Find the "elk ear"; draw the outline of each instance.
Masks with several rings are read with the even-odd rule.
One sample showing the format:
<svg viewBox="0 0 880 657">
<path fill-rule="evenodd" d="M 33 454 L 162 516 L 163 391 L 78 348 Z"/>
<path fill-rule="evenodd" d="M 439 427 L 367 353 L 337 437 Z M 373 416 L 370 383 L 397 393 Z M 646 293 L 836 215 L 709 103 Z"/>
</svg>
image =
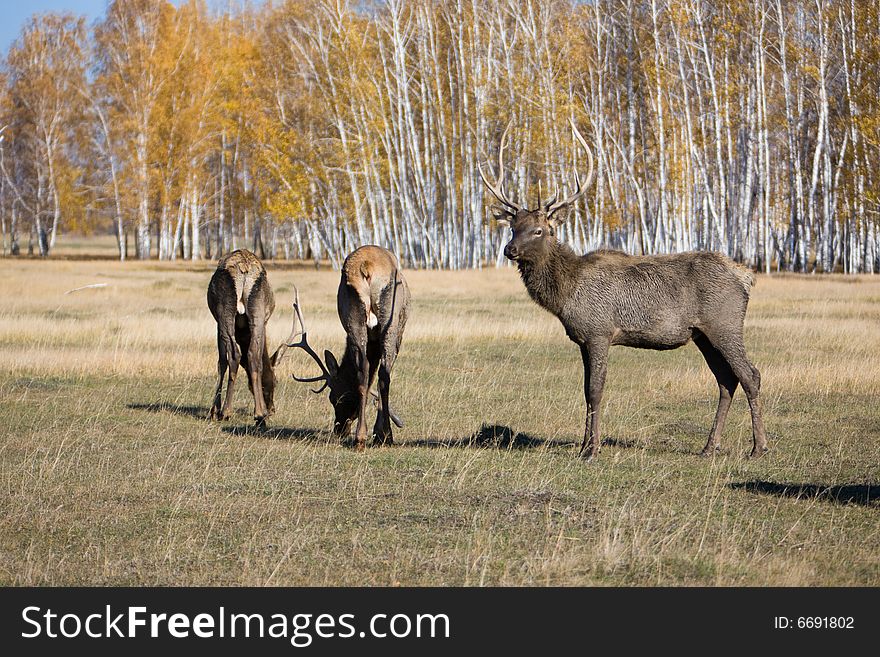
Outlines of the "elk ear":
<svg viewBox="0 0 880 657">
<path fill-rule="evenodd" d="M 338 373 L 339 367 L 338 363 L 334 355 L 329 350 L 325 350 L 324 356 L 328 371 L 333 378 L 336 378 Z"/>
<path fill-rule="evenodd" d="M 568 207 L 565 206 L 553 212 L 547 216 L 547 221 L 551 229 L 555 231 L 557 227 L 566 222 L 569 216 Z"/>
<path fill-rule="evenodd" d="M 497 206 L 493 206 L 492 210 L 494 218 L 500 227 L 508 227 L 511 225 L 511 221 L 513 217 L 511 213 L 504 209 Z"/>
</svg>

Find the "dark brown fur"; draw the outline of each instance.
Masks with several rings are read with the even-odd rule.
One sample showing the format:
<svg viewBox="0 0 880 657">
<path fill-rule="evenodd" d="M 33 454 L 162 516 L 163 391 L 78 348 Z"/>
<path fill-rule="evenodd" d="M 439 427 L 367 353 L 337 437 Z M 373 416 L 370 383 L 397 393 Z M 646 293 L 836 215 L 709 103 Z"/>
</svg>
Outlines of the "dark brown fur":
<svg viewBox="0 0 880 657">
<path fill-rule="evenodd" d="M 270 357 L 266 340 L 266 324 L 274 311 L 275 301 L 264 267 L 252 252 L 238 249 L 221 258 L 208 286 L 207 297 L 208 306 L 217 324 L 218 366 L 219 379 L 208 418 L 225 420 L 230 417 L 235 383 L 239 365 L 243 367 L 248 377 L 248 384 L 254 399 L 254 418 L 258 424 L 264 423 L 266 418 L 274 413 L 274 391 L 276 383 L 274 369 L 278 352 Z M 228 382 L 225 400 L 221 408 L 223 381 L 228 368 Z"/>
</svg>

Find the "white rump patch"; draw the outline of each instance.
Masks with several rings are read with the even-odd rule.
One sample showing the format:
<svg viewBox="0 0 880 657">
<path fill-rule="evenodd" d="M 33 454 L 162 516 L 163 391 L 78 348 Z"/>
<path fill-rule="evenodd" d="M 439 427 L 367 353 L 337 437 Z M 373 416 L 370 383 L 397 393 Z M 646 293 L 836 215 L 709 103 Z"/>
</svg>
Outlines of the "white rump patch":
<svg viewBox="0 0 880 657">
<path fill-rule="evenodd" d="M 378 319 L 376 315 L 370 310 L 369 312 L 368 310 L 367 325 L 368 328 L 375 328 L 378 324 Z"/>
<path fill-rule="evenodd" d="M 247 315 L 247 310 L 246 302 L 249 298 L 255 283 L 255 279 L 247 274 L 240 274 L 234 277 L 234 284 L 237 300 L 237 313 L 241 315 Z"/>
</svg>

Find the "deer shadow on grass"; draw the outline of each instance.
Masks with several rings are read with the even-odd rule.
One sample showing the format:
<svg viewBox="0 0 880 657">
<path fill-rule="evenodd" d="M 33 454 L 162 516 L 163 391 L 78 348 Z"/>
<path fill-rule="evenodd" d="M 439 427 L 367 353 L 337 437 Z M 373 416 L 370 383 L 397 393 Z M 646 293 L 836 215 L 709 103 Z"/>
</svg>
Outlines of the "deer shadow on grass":
<svg viewBox="0 0 880 657">
<path fill-rule="evenodd" d="M 623 438 L 607 437 L 602 439 L 602 445 L 625 449 L 641 450 L 651 453 L 670 455 L 692 456 L 698 454 L 705 440 L 705 427 L 699 423 L 683 421 L 672 421 L 663 424 L 656 430 L 646 437 L 632 438 Z M 730 438 L 729 442 L 716 448 L 714 456 L 738 458 L 742 447 L 735 440 Z M 767 432 L 768 437 L 775 441 L 779 439 L 777 434 Z"/>
<path fill-rule="evenodd" d="M 871 484 L 831 485 L 800 483 L 780 483 L 757 480 L 745 482 L 735 482 L 728 485 L 732 489 L 804 500 L 816 499 L 842 505 L 851 504 L 880 508 L 880 484 Z"/>
<path fill-rule="evenodd" d="M 330 432 L 308 427 L 300 428 L 276 427 L 251 423 L 246 425 L 226 425 L 221 427 L 221 431 L 228 434 L 258 436 L 278 440 L 297 440 L 311 442 L 323 442 L 331 440 Z M 184 415 L 203 420 L 207 417 L 209 410 L 207 406 L 180 405 L 164 402 L 155 403 L 129 403 L 126 408 L 154 413 L 168 413 L 180 415 Z"/>
<path fill-rule="evenodd" d="M 245 425 L 223 426 L 220 431 L 236 436 L 254 436 L 274 440 L 292 440 L 304 442 L 325 443 L 331 443 L 334 439 L 329 431 L 308 427 L 274 427 L 266 425 L 257 425 L 252 423 Z"/>
<path fill-rule="evenodd" d="M 646 449 L 651 446 L 650 442 L 645 440 L 630 439 L 622 438 L 607 437 L 602 439 L 602 445 L 615 447 L 623 449 Z"/>
<path fill-rule="evenodd" d="M 510 450 L 565 447 L 569 447 L 576 444 L 574 441 L 553 441 L 536 437 L 522 432 L 514 432 L 509 426 L 482 424 L 479 429 L 469 436 L 458 439 L 419 439 L 406 441 L 404 445 L 408 447 L 451 448 L 468 448 Z"/>
<path fill-rule="evenodd" d="M 174 404 L 167 402 L 157 402 L 155 403 L 130 403 L 125 406 L 129 409 L 145 411 L 153 413 L 168 413 L 193 417 L 199 419 L 206 419 L 209 409 L 205 406 L 183 405 Z"/>
</svg>

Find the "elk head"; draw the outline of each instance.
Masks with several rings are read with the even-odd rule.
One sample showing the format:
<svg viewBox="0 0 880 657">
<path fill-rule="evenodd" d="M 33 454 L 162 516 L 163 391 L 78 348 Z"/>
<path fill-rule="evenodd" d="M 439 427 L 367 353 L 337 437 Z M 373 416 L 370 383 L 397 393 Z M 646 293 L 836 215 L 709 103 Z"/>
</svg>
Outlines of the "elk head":
<svg viewBox="0 0 880 657">
<path fill-rule="evenodd" d="M 277 385 L 277 376 L 275 370 L 277 366 L 281 361 L 286 350 L 286 345 L 282 343 L 270 357 L 268 363 L 269 367 L 264 366 L 262 376 L 262 387 L 265 403 L 270 415 L 273 415 L 275 411 L 274 396 L 275 389 Z"/>
<path fill-rule="evenodd" d="M 299 300 L 298 291 L 295 286 L 295 299 L 293 304 L 294 316 L 291 334 L 278 350 L 282 356 L 287 347 L 303 349 L 312 358 L 321 370 L 321 374 L 313 377 L 293 377 L 296 381 L 306 383 L 321 383 L 320 387 L 311 391 L 316 394 L 322 393 L 325 389 L 329 389 L 329 399 L 334 409 L 334 434 L 341 436 L 347 435 L 352 423 L 358 416 L 357 372 L 351 363 L 344 358 L 341 365 L 331 351 L 325 350 L 323 360 L 308 343 L 307 332 Z M 396 426 L 403 427 L 403 423 L 394 411 L 389 408 L 389 417 Z M 374 399 L 378 400 L 377 393 L 370 391 Z M 301 337 L 298 341 L 294 341 L 298 335 Z"/>
<path fill-rule="evenodd" d="M 575 191 L 569 196 L 558 200 L 558 190 L 548 202 L 542 203 L 539 196 L 537 208 L 533 209 L 513 203 L 506 195 L 503 188 L 503 173 L 504 169 L 503 156 L 510 127 L 509 123 L 502 136 L 498 159 L 498 173 L 494 182 L 488 179 L 480 165 L 479 172 L 485 185 L 502 205 L 494 207 L 494 216 L 498 223 L 511 228 L 513 236 L 504 249 L 505 256 L 511 260 L 528 262 L 543 259 L 557 241 L 556 229 L 564 220 L 558 212 L 568 207 L 583 195 L 593 182 L 594 164 L 592 152 L 572 121 L 570 121 L 574 137 L 585 150 L 589 161 L 589 172 L 586 183 L 582 184 L 575 170 Z"/>
</svg>

